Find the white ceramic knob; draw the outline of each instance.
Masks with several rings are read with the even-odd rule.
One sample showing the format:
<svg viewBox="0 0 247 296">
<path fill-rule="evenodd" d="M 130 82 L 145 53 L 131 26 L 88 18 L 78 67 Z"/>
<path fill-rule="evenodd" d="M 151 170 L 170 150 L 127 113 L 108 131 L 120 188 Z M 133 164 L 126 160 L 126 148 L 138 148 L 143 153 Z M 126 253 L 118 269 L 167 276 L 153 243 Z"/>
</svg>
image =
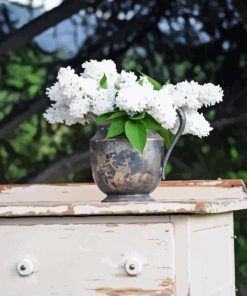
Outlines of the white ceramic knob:
<svg viewBox="0 0 247 296">
<path fill-rule="evenodd" d="M 132 276 L 136 276 L 141 273 L 143 266 L 142 262 L 137 258 L 130 258 L 130 260 L 129 258 L 125 264 L 125 269 L 128 274 Z"/>
<path fill-rule="evenodd" d="M 31 260 L 27 259 L 22 259 L 24 260 L 20 260 L 17 264 L 16 268 L 19 275 L 23 276 L 27 276 L 32 274 L 33 272 L 33 264 Z"/>
</svg>

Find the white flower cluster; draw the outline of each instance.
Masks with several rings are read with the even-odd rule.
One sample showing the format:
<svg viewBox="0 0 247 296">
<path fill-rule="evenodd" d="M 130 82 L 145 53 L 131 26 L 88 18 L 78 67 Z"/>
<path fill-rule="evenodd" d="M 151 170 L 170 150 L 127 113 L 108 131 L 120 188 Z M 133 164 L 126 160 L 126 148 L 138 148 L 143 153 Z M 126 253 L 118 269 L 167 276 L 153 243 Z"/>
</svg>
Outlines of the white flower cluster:
<svg viewBox="0 0 247 296">
<path fill-rule="evenodd" d="M 51 123 L 64 123 L 68 125 L 79 123 L 84 124 L 88 122 L 95 116 L 114 111 L 121 110 L 125 111 L 131 116 L 145 111 L 164 127 L 175 133 L 179 124 L 176 108 L 180 108 L 184 110 L 186 114 L 187 121 L 184 133 L 196 135 L 200 137 L 207 136 L 212 128 L 202 114 L 197 111 L 204 106 L 210 106 L 222 101 L 223 92 L 220 86 L 216 86 L 210 83 L 200 85 L 196 82 L 192 81 L 190 82 L 186 81 L 173 85 L 171 84 L 163 86 L 161 90 L 155 90 L 152 83 L 145 77 L 138 78 L 133 72 L 122 71 L 118 73 L 114 62 L 110 60 L 105 60 L 101 61 L 91 60 L 82 64 L 83 71 L 79 76 L 69 67 L 60 69 L 57 77 L 57 81 L 54 85 L 47 89 L 47 96 L 54 102 L 44 115 L 47 120 Z"/>
<path fill-rule="evenodd" d="M 109 112 L 114 111 L 114 101 L 116 94 L 116 90 L 115 85 L 118 75 L 115 64 L 111 61 L 104 60 L 103 62 L 93 61 L 84 63 L 82 66 L 85 70 L 81 75 L 77 75 L 70 67 L 60 69 L 57 77 L 57 81 L 54 85 L 47 89 L 47 94 L 51 100 L 55 102 L 46 112 L 44 115 L 48 122 L 53 123 L 63 123 L 70 125 L 77 123 L 85 124 L 89 119 L 91 114 L 98 115 Z M 106 89 L 100 87 L 100 80 L 104 74 L 110 78 Z"/>
<path fill-rule="evenodd" d="M 187 108 L 191 109 L 196 110 L 204 106 L 209 106 L 213 105 L 222 101 L 223 95 L 223 91 L 220 86 L 216 86 L 211 83 L 206 83 L 208 84 L 201 85 L 194 81 L 188 82 L 189 81 L 184 81 L 174 85 L 171 84 L 164 86 L 172 97 L 173 104 L 178 107 Z"/>
<path fill-rule="evenodd" d="M 193 81 L 189 82 L 187 81 L 178 83 L 175 85 L 170 84 L 163 87 L 163 89 L 166 89 L 171 98 L 174 107 L 183 109 L 185 113 L 187 122 L 185 127 L 184 134 L 191 134 L 200 137 L 208 136 L 209 133 L 212 129 L 209 123 L 202 114 L 197 111 L 202 107 L 205 106 L 205 107 L 214 105 L 222 101 L 223 97 L 223 91 L 221 87 L 209 83 L 201 85 Z M 175 125 L 172 129 L 172 132 L 174 133 L 178 130 L 179 122 L 177 118 Z"/>
</svg>

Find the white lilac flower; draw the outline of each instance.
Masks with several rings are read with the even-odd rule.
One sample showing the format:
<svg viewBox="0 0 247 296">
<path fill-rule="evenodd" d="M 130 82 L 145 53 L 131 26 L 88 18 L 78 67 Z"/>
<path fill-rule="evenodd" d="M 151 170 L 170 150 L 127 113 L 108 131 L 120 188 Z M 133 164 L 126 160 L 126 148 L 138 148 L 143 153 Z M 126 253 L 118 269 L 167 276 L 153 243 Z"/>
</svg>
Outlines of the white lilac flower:
<svg viewBox="0 0 247 296">
<path fill-rule="evenodd" d="M 167 89 L 163 89 L 159 91 L 153 91 L 153 96 L 149 102 L 148 110 L 147 111 L 155 120 L 161 124 L 164 128 L 171 129 L 174 127 L 176 121 L 177 115 L 176 111 L 173 105 L 172 104 L 172 100 L 170 94 L 165 90 Z"/>
<path fill-rule="evenodd" d="M 57 82 L 49 88 L 47 88 L 46 93 L 49 98 L 53 101 L 57 101 L 61 99 L 60 88 L 60 84 Z"/>
<path fill-rule="evenodd" d="M 207 83 L 203 85 L 202 84 L 200 91 L 200 95 L 199 99 L 201 103 L 202 104 L 207 107 L 207 106 L 211 106 L 222 101 L 223 99 L 223 92 L 222 88 L 218 85 L 215 85 L 211 83 Z"/>
<path fill-rule="evenodd" d="M 67 103 L 69 104 L 71 100 L 78 99 L 82 99 L 94 96 L 96 93 L 97 87 L 97 83 L 93 80 L 89 78 L 87 79 L 81 77 L 77 75 L 74 79 L 74 80 L 70 82 L 68 80 L 68 84 L 61 86 L 60 87 L 61 94 L 65 97 Z"/>
<path fill-rule="evenodd" d="M 93 97 L 97 94 L 98 90 L 99 87 L 97 82 L 93 79 L 89 78 L 86 78 L 80 77 L 79 88 L 80 93 L 82 93 L 86 94 L 91 97 Z"/>
<path fill-rule="evenodd" d="M 72 100 L 69 106 L 69 108 L 68 112 L 69 112 L 71 116 L 73 116 L 77 118 L 84 118 L 86 114 L 90 112 L 90 100 L 88 99 L 77 98 L 73 100 Z"/>
<path fill-rule="evenodd" d="M 86 118 L 80 119 L 82 118 L 78 118 L 70 114 L 69 109 L 65 104 L 61 104 L 60 102 L 56 102 L 49 108 L 48 108 L 44 114 L 44 118 L 50 123 L 52 124 L 57 123 L 65 123 L 65 124 L 70 126 L 71 125 L 77 123 L 85 124 L 88 120 Z"/>
<path fill-rule="evenodd" d="M 124 70 L 122 70 L 119 76 L 117 81 L 116 86 L 119 89 L 129 87 L 135 84 L 137 80 L 137 76 L 132 72 L 130 71 L 128 72 Z"/>
<path fill-rule="evenodd" d="M 105 113 L 114 111 L 115 105 L 115 99 L 117 88 L 116 90 L 115 85 L 119 77 L 119 75 L 117 72 L 115 63 L 111 60 L 103 60 L 101 61 L 91 60 L 82 64 L 84 71 L 81 76 L 85 78 L 94 80 L 96 84 L 95 88 L 95 92 L 92 96 L 91 105 L 91 112 L 96 115 L 100 115 Z M 100 81 L 104 75 L 106 75 L 107 81 L 107 87 L 108 88 L 104 89 L 100 87 Z"/>
<path fill-rule="evenodd" d="M 71 83 L 74 83 L 74 80 L 77 80 L 79 76 L 75 73 L 74 69 L 73 69 L 69 66 L 65 68 L 64 67 L 60 68 L 58 72 L 57 79 L 59 82 L 60 86 L 67 86 Z"/>
<path fill-rule="evenodd" d="M 105 74 L 107 78 L 107 83 L 113 85 L 115 84 L 119 75 L 117 71 L 115 63 L 111 60 L 105 60 L 99 61 L 95 60 L 91 60 L 86 62 L 85 61 L 82 65 L 83 70 L 84 68 L 84 72 L 80 74 L 82 77 L 95 79 L 98 83 L 100 83 L 99 82 L 103 76 Z"/>
<path fill-rule="evenodd" d="M 97 84 L 95 80 L 88 78 L 84 78 L 78 75 L 69 67 L 65 68 L 60 69 L 57 77 L 58 81 L 54 85 L 47 89 L 47 94 L 51 100 L 58 102 L 59 104 L 55 105 L 57 108 L 52 108 L 49 112 L 54 115 L 53 118 L 57 118 L 57 122 L 69 122 L 71 125 L 73 121 L 72 119 L 73 115 L 76 118 L 74 123 L 78 122 L 78 120 L 81 120 L 90 112 L 92 97 L 96 95 L 97 91 Z M 67 119 L 64 112 L 68 113 Z M 57 117 L 53 114 L 57 112 Z M 60 111 L 61 115 L 58 115 Z"/>
<path fill-rule="evenodd" d="M 91 103 L 91 112 L 96 115 L 100 115 L 106 113 L 114 111 L 115 107 L 115 103 L 116 89 L 112 88 L 109 88 L 105 89 L 99 88 L 97 92 L 93 97 Z"/>
<path fill-rule="evenodd" d="M 127 112 L 128 114 L 132 115 L 143 112 L 148 106 L 149 104 L 149 100 L 152 98 L 153 94 L 153 86 L 149 83 L 147 82 L 142 85 L 141 85 L 137 82 L 130 86 L 120 89 L 116 97 L 116 102 L 115 100 L 116 107 Z"/>
<path fill-rule="evenodd" d="M 188 109 L 189 110 L 185 110 L 186 120 L 186 125 L 183 134 L 191 134 L 199 137 L 201 137 L 199 138 L 208 136 L 212 128 L 209 123 L 202 114 L 194 110 Z M 177 132 L 179 124 L 179 120 L 177 119 L 175 126 L 175 128 L 171 131 L 175 134 Z"/>
<path fill-rule="evenodd" d="M 174 85 L 167 85 L 163 87 L 165 89 L 170 93 L 174 106 L 179 107 L 185 107 L 196 110 L 203 106 L 202 105 L 202 104 L 200 100 L 199 101 L 201 87 L 198 83 L 193 81 L 189 82 L 188 81 L 184 81 Z"/>
<path fill-rule="evenodd" d="M 55 103 L 56 104 L 52 104 L 52 106 L 48 108 L 44 114 L 44 118 L 50 123 L 52 124 L 57 123 L 64 123 L 64 117 L 65 119 L 64 113 L 67 113 L 68 109 L 67 107 L 65 111 L 64 109 L 65 105 L 63 105 Z"/>
<path fill-rule="evenodd" d="M 211 83 L 206 83 L 208 84 L 201 85 L 193 81 L 189 82 L 185 81 L 179 83 L 175 85 L 167 85 L 162 88 L 166 89 L 172 97 L 172 99 L 174 106 L 182 108 L 187 108 L 197 110 L 203 106 L 211 106 L 217 103 L 222 101 L 223 95 L 223 91 L 220 86 L 216 86 Z"/>
</svg>

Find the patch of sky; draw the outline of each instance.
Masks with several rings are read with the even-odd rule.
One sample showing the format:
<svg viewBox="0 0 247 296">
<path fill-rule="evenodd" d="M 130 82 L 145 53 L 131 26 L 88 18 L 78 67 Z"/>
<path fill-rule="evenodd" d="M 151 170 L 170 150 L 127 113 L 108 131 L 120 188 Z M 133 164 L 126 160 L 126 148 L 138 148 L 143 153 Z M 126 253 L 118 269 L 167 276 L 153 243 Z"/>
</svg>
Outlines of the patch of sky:
<svg viewBox="0 0 247 296">
<path fill-rule="evenodd" d="M 34 41 L 44 50 L 48 52 L 52 52 L 60 50 L 64 51 L 66 56 L 70 57 L 76 54 L 81 45 L 85 40 L 88 37 L 94 34 L 96 25 L 96 15 L 86 15 L 83 10 L 77 14 L 73 15 L 72 18 L 64 20 L 55 26 L 47 30 L 35 38 Z M 32 14 L 27 4 L 29 4 L 29 0 L 7 1 L 0 0 L 0 5 L 6 5 L 15 28 L 17 29 L 21 27 L 46 11 L 60 4 L 61 0 L 48 1 L 34 0 L 32 2 Z M 8 33 L 8 29 L 7 27 L 3 29 Z"/>
<path fill-rule="evenodd" d="M 139 46 L 135 48 L 136 53 L 141 57 L 144 58 L 146 57 L 146 50 L 142 47 Z"/>
<path fill-rule="evenodd" d="M 79 14 L 72 16 L 72 19 L 67 19 L 61 22 L 54 27 L 49 29 L 34 39 L 39 45 L 43 49 L 49 52 L 51 52 L 64 49 L 68 56 L 72 56 L 76 54 L 78 50 L 87 37 L 94 35 L 96 24 L 96 16 L 90 15 L 85 16 L 86 18 L 86 26 L 82 26 L 82 18 Z"/>
<path fill-rule="evenodd" d="M 225 41 L 222 43 L 222 47 L 225 51 L 229 50 L 230 46 L 230 45 L 229 41 Z"/>
<path fill-rule="evenodd" d="M 166 18 L 161 18 L 160 22 L 158 23 L 158 27 L 161 32 L 165 33 L 169 33 L 170 31 L 170 27 L 168 22 Z"/>
</svg>

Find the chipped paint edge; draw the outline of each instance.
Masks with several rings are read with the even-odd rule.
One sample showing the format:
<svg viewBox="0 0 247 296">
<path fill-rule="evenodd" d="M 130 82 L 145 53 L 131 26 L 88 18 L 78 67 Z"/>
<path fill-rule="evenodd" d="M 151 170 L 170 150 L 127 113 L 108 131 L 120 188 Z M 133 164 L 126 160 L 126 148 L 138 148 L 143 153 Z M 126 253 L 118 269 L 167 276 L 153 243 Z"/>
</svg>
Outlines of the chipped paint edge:
<svg viewBox="0 0 247 296">
<path fill-rule="evenodd" d="M 186 187 L 190 186 L 197 187 L 225 187 L 229 188 L 236 187 L 242 187 L 243 191 L 247 193 L 247 189 L 243 180 L 241 179 L 225 179 L 223 180 L 187 180 L 161 181 L 159 185 L 161 187 Z M 95 186 L 95 183 L 84 182 L 86 183 L 62 183 L 40 184 L 0 184 L 0 193 L 11 193 L 27 191 L 32 191 L 38 187 L 47 187 L 52 188 L 61 187 L 79 187 L 87 185 L 88 186 Z"/>
<path fill-rule="evenodd" d="M 20 204 L 1 206 L 0 209 L 0 217 L 36 216 L 72 216 L 111 215 L 154 215 L 171 213 L 172 214 L 187 214 L 191 213 L 204 214 L 211 214 L 228 212 L 247 208 L 247 199 L 240 199 L 242 200 L 200 201 L 195 201 L 180 203 L 182 202 L 166 202 L 142 203 L 118 203 L 102 205 L 104 204 L 65 204 L 45 206 L 35 204 L 35 203 L 27 205 Z"/>
</svg>

